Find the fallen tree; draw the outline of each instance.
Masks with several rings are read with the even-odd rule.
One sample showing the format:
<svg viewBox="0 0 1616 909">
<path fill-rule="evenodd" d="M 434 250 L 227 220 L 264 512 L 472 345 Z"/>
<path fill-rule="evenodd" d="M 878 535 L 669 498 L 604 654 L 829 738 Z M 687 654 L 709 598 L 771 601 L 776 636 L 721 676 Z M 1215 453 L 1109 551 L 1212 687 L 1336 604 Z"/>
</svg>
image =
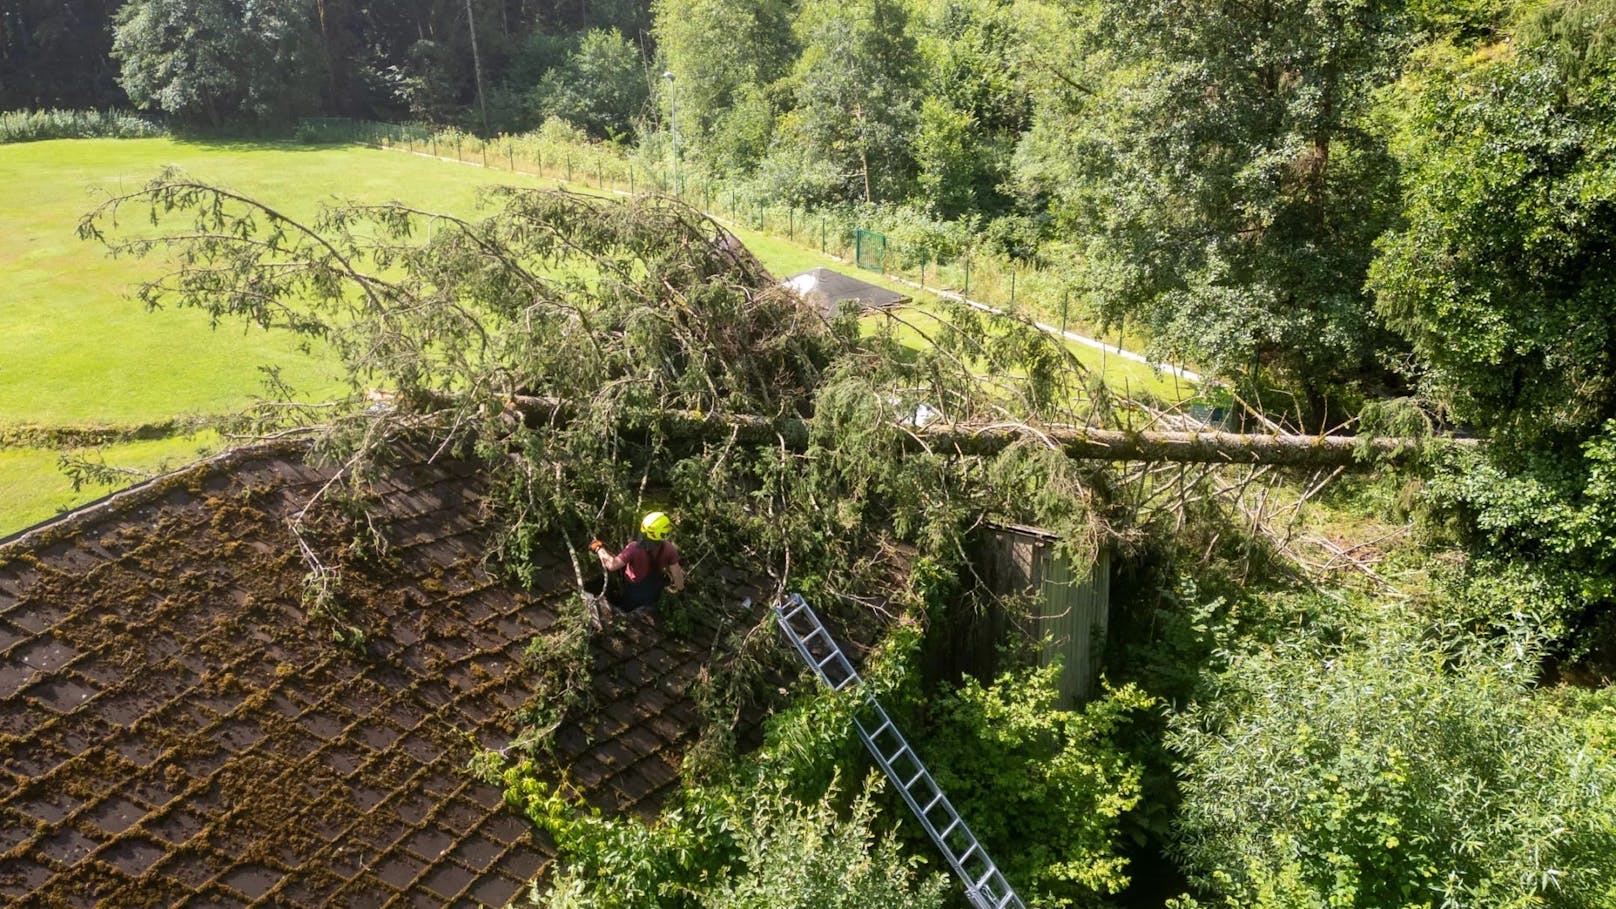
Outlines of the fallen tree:
<svg viewBox="0 0 1616 909">
<path fill-rule="evenodd" d="M 986 423 L 952 423 L 930 422 L 905 428 L 911 446 L 918 450 L 942 450 L 964 455 L 993 455 L 1021 442 L 1035 441 L 1076 459 L 1103 461 L 1156 461 L 1180 463 L 1266 465 L 1309 468 L 1354 467 L 1407 462 L 1431 443 L 1469 447 L 1479 444 L 1475 438 L 1418 439 L 1362 436 L 1281 434 L 1247 434 L 1211 431 L 1137 431 L 1014 422 Z M 697 442 L 721 442 L 727 440 L 760 445 L 780 445 L 797 452 L 809 446 L 810 425 L 796 417 L 774 419 L 755 415 L 667 409 L 622 411 L 617 418 L 620 429 L 629 435 L 654 432 L 665 438 Z M 577 409 L 567 402 L 545 397 L 513 396 L 509 405 L 532 427 L 570 419 Z"/>
</svg>

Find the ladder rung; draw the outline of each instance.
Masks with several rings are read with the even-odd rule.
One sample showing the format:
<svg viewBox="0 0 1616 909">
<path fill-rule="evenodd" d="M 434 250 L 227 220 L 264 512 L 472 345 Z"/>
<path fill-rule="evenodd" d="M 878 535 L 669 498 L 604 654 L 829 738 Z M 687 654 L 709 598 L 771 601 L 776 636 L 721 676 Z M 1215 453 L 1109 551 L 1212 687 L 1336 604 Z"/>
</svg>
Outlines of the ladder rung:
<svg viewBox="0 0 1616 909">
<path fill-rule="evenodd" d="M 980 891 L 994 875 L 998 873 L 998 869 L 990 861 L 987 869 L 980 879 L 975 882 L 974 888 Z"/>
<path fill-rule="evenodd" d="M 963 884 L 971 904 L 979 909 L 1026 909 L 984 848 L 955 809 L 893 721 L 873 695 L 866 693 L 863 699 L 868 710 L 859 712 L 879 718 L 874 730 L 867 730 L 866 720 L 855 713 L 853 722 L 885 774 L 895 783 L 900 783 L 904 799 L 916 813 L 923 827 L 934 838 Z M 784 635 L 821 681 L 837 692 L 863 681 L 820 618 L 800 594 L 794 594 L 784 603 L 774 607 Z M 908 755 L 915 773 L 904 783 L 900 772 L 894 765 Z M 898 746 L 889 756 L 878 740 L 890 731 Z M 929 815 L 941 806 L 946 824 L 940 832 Z M 983 863 L 980 876 L 974 876 L 966 866 L 974 857 Z M 948 839 L 957 831 L 962 832 L 964 849 L 960 850 Z M 830 651 L 821 658 L 812 651 L 815 640 Z M 801 615 L 807 628 L 801 632 L 792 622 Z M 836 673 L 844 673 L 838 680 L 825 670 L 836 663 Z M 922 797 L 923 783 L 930 787 L 930 795 Z"/>
</svg>

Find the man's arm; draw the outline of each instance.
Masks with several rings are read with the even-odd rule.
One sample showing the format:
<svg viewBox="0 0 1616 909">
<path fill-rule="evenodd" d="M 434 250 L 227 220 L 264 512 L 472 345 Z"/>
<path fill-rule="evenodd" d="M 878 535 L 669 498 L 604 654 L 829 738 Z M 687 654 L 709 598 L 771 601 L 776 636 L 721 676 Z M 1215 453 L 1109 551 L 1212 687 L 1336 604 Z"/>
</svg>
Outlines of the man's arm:
<svg viewBox="0 0 1616 909">
<path fill-rule="evenodd" d="M 597 547 L 595 551 L 599 559 L 602 568 L 607 571 L 619 571 L 623 569 L 624 563 L 618 556 L 614 556 L 603 547 Z"/>
<path fill-rule="evenodd" d="M 667 566 L 667 571 L 670 581 L 667 591 L 671 593 L 677 593 L 681 591 L 685 584 L 685 574 L 681 565 L 676 563 L 671 565 Z"/>
</svg>

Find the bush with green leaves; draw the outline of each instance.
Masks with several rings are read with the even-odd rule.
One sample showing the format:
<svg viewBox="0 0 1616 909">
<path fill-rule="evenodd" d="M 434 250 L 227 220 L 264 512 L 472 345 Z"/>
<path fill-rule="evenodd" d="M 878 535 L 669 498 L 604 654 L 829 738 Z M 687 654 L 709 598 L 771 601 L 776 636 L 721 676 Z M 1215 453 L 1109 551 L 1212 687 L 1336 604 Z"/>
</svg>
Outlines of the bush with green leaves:
<svg viewBox="0 0 1616 909">
<path fill-rule="evenodd" d="M 987 687 L 969 676 L 931 701 L 930 725 L 919 747 L 940 785 L 1028 905 L 1040 909 L 1100 906 L 1128 885 L 1127 860 L 1120 849 L 1125 816 L 1140 803 L 1142 767 L 1118 742 L 1123 732 L 1157 703 L 1132 685 L 1111 690 L 1079 711 L 1058 708 L 1057 665 L 1007 673 Z"/>
<path fill-rule="evenodd" d="M 1451 617 L 1468 626 L 1534 624 L 1569 654 L 1616 643 L 1610 628 L 1587 633 L 1616 602 L 1612 464 L 1616 462 L 1616 295 L 1616 271 L 1607 252 L 1616 235 L 1616 67 L 1612 60 L 1616 3 L 1555 1 L 1526 11 L 1511 41 L 1472 55 L 1442 44 L 1430 49 L 1383 107 L 1394 151 L 1403 166 L 1404 223 L 1381 238 L 1369 282 L 1386 325 L 1408 338 L 1417 357 L 1410 371 L 1428 398 L 1452 420 L 1464 421 L 1490 437 L 1484 457 L 1453 452 L 1438 459 L 1428 499 L 1473 558 L 1457 573 Z"/>
<path fill-rule="evenodd" d="M 554 116 L 576 125 L 601 138 L 619 138 L 629 134 L 635 120 L 641 116 L 650 94 L 647 66 L 635 46 L 620 34 L 610 29 L 594 29 L 581 36 L 562 64 L 546 72 L 533 94 L 534 107 L 545 116 Z"/>
<path fill-rule="evenodd" d="M 166 135 L 166 129 L 131 114 L 111 110 L 101 111 L 66 110 L 20 110 L 0 113 L 0 144 L 58 139 L 101 138 L 145 138 Z"/>
<path fill-rule="evenodd" d="M 1168 746 L 1179 756 L 1183 802 L 1176 824 L 1176 850 L 1197 891 L 1221 905 L 1262 907 L 1581 907 L 1610 904 L 1616 893 L 1616 761 L 1564 708 L 1559 697 L 1534 690 L 1538 654 L 1520 641 L 1434 643 L 1396 620 L 1370 620 L 1366 628 L 1327 624 L 1290 640 L 1233 653 L 1199 702 L 1172 718 Z"/>
<path fill-rule="evenodd" d="M 887 803 L 906 811 L 896 799 L 881 799 L 884 782 L 872 774 L 849 800 L 839 780 L 859 752 L 851 721 L 860 696 L 819 690 L 769 720 L 764 743 L 756 753 L 710 770 L 706 784 L 686 787 L 654 822 L 605 815 L 578 799 L 564 780 L 548 783 L 537 766 L 526 762 L 502 769 L 483 761 L 480 771 L 505 785 L 507 800 L 556 840 L 560 858 L 559 873 L 535 895 L 546 906 L 621 909 L 648 907 L 707 907 L 711 909 L 821 907 L 883 909 L 890 906 L 940 907 L 949 881 L 924 869 L 924 862 L 901 850 Z M 913 626 L 902 626 L 873 656 L 867 681 L 882 692 L 902 683 L 920 639 Z"/>
<path fill-rule="evenodd" d="M 506 772 L 507 798 L 555 838 L 564 862 L 552 881 L 535 889 L 534 901 L 551 909 L 660 909 L 664 907 L 723 909 L 885 909 L 896 906 L 941 909 L 949 882 L 942 875 L 925 873 L 918 858 L 903 855 L 892 832 L 881 832 L 876 801 L 885 784 L 877 774 L 867 777 L 862 788 L 845 808 L 840 785 L 835 782 L 817 799 L 803 803 L 787 792 L 784 782 L 760 778 L 747 790 L 698 790 L 687 794 L 685 806 L 666 812 L 652 825 L 608 817 L 563 798 L 534 779 L 527 765 Z"/>
</svg>

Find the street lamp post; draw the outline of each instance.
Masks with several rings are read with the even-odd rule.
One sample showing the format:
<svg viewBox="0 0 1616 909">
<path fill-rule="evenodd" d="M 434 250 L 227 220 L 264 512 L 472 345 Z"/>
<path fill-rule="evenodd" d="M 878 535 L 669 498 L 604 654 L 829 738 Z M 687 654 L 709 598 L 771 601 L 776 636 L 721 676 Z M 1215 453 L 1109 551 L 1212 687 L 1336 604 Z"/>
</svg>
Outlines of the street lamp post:
<svg viewBox="0 0 1616 909">
<path fill-rule="evenodd" d="M 670 115 L 670 129 L 672 145 L 674 196 L 682 196 L 682 185 L 679 172 L 679 157 L 676 106 L 676 94 L 674 89 L 675 75 L 672 71 L 665 71 L 662 76 L 669 83 Z"/>
</svg>

